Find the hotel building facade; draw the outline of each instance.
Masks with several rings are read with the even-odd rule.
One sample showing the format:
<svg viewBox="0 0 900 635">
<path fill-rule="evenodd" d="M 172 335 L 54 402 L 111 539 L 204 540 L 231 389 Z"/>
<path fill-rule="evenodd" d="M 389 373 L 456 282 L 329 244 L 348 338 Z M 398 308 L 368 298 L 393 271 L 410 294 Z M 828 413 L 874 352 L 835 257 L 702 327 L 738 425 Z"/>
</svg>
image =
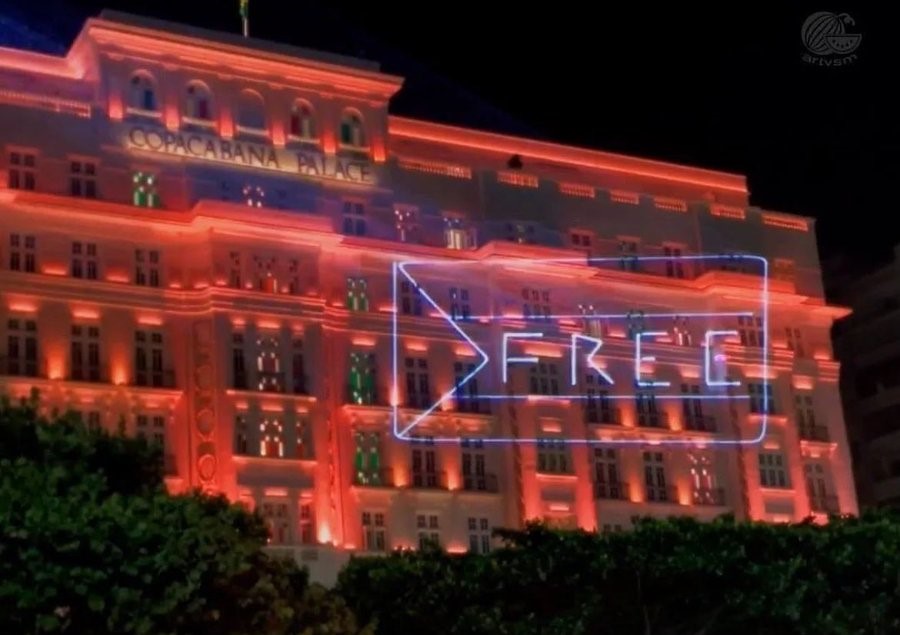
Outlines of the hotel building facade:
<svg viewBox="0 0 900 635">
<path fill-rule="evenodd" d="M 403 80 L 380 72 L 376 64 L 107 12 L 88 21 L 64 58 L 0 49 L 0 388 L 13 398 L 39 389 L 43 407 L 76 411 L 90 424 L 150 436 L 165 446 L 167 484 L 173 492 L 200 487 L 260 510 L 272 529 L 272 548 L 290 550 L 323 581 L 352 553 L 413 548 L 430 539 L 452 552 L 490 549 L 493 527 L 519 527 L 531 519 L 599 531 L 625 529 L 636 515 L 691 515 L 703 519 L 733 512 L 739 518 L 780 522 L 857 511 L 829 328 L 847 310 L 825 304 L 813 220 L 752 207 L 742 176 L 391 116 L 387 106 Z M 740 388 L 707 401 L 708 332 L 725 331 L 714 359 L 724 376 Z M 520 361 L 483 366 L 478 350 L 509 341 Z M 603 342 L 602 354 L 568 359 L 578 341 Z M 408 278 L 396 263 L 407 261 L 439 263 Z M 763 298 L 752 316 L 734 309 Z M 748 266 L 742 255 L 762 256 L 768 265 Z"/>
</svg>

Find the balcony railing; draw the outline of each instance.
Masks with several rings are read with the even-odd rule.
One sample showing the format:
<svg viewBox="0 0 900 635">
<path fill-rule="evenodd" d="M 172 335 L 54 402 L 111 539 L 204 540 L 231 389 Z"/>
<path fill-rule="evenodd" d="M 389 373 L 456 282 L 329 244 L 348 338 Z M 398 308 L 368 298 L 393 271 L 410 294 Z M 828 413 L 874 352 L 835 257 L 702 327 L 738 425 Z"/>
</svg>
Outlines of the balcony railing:
<svg viewBox="0 0 900 635">
<path fill-rule="evenodd" d="M 495 493 L 499 491 L 498 477 L 494 474 L 462 474 L 463 488 L 466 491 Z"/>
<path fill-rule="evenodd" d="M 669 420 L 668 413 L 658 411 L 656 412 L 638 412 L 638 426 L 649 428 L 661 428 L 665 429 L 669 427 Z"/>
<path fill-rule="evenodd" d="M 608 408 L 596 407 L 589 400 L 585 410 L 585 419 L 586 423 L 605 425 L 621 425 L 621 414 L 619 408 Z"/>
<path fill-rule="evenodd" d="M 68 380 L 75 381 L 97 383 L 110 383 L 110 378 L 108 368 L 104 366 L 98 365 L 80 364 L 82 365 L 72 365 L 69 370 Z"/>
<path fill-rule="evenodd" d="M 134 385 L 142 387 L 175 388 L 175 374 L 173 370 L 162 370 L 158 371 L 146 370 L 139 370 L 135 372 Z"/>
<path fill-rule="evenodd" d="M 677 489 L 670 486 L 653 486 L 645 485 L 646 498 L 646 502 L 653 503 L 679 503 Z"/>
<path fill-rule="evenodd" d="M 418 489 L 428 489 L 443 490 L 448 489 L 446 471 L 422 472 L 413 471 L 411 474 L 411 487 Z"/>
<path fill-rule="evenodd" d="M 630 496 L 628 483 L 620 482 L 606 483 L 594 482 L 594 496 L 596 499 L 613 500 L 630 500 Z"/>
<path fill-rule="evenodd" d="M 798 430 L 800 439 L 808 441 L 829 442 L 830 438 L 829 432 L 826 426 L 815 424 L 805 424 L 799 426 Z"/>
<path fill-rule="evenodd" d="M 689 431 L 708 432 L 717 432 L 717 423 L 715 418 L 710 415 L 692 415 L 686 417 L 684 421 L 685 429 Z"/>
<path fill-rule="evenodd" d="M 43 375 L 41 364 L 36 360 L 30 360 L 20 357 L 0 357 L 0 375 L 30 377 L 38 377 Z"/>
<path fill-rule="evenodd" d="M 692 490 L 692 501 L 694 505 L 711 506 L 725 506 L 725 493 L 723 488 L 696 488 Z"/>
<path fill-rule="evenodd" d="M 840 507 L 838 501 L 837 496 L 833 495 L 816 495 L 810 497 L 810 506 L 813 512 L 821 513 L 834 514 L 840 513 Z"/>
<path fill-rule="evenodd" d="M 360 487 L 394 487 L 394 476 L 392 468 L 382 468 L 378 470 L 362 471 L 356 473 L 354 477 L 354 485 Z"/>
</svg>

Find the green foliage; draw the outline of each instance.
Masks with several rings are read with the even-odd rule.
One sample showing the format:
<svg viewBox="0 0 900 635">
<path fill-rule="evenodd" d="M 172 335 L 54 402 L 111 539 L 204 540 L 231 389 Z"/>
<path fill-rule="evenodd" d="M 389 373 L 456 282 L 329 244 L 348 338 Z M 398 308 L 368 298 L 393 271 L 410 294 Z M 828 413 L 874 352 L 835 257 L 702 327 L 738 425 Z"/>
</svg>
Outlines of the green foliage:
<svg viewBox="0 0 900 635">
<path fill-rule="evenodd" d="M 499 532 L 507 545 L 487 556 L 405 552 L 382 558 L 355 558 L 341 574 L 337 588 L 362 621 L 377 620 L 379 633 L 434 634 L 597 635 L 742 635 L 847 634 L 874 635 L 900 632 L 900 521 L 883 513 L 858 519 L 834 519 L 826 526 L 804 523 L 789 526 L 735 522 L 728 517 L 706 524 L 689 519 L 640 520 L 633 531 L 608 535 L 552 531 L 535 524 L 522 531 Z"/>
<path fill-rule="evenodd" d="M 271 559 L 262 549 L 268 537 L 262 519 L 220 498 L 195 493 L 170 497 L 162 486 L 158 451 L 140 440 L 88 430 L 76 419 L 42 420 L 34 398 L 19 405 L 0 404 L 0 633 L 101 633 L 238 635 L 298 633 L 348 635 L 357 631 L 344 605 L 330 594 L 312 593 L 307 584 L 307 574 L 292 562 Z M 310 618 L 329 620 L 314 625 L 318 630 L 308 630 Z"/>
</svg>

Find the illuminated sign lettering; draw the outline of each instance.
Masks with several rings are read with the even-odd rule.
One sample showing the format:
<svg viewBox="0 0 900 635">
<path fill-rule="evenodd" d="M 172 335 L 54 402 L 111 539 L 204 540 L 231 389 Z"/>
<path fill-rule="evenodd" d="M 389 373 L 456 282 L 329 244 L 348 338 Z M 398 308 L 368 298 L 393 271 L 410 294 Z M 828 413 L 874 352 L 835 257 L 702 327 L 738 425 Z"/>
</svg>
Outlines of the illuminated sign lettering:
<svg viewBox="0 0 900 635">
<path fill-rule="evenodd" d="M 135 150 L 226 164 L 239 167 L 258 168 L 294 174 L 309 178 L 334 180 L 357 184 L 374 184 L 376 180 L 372 164 L 368 161 L 355 158 L 331 155 L 309 150 L 295 150 L 242 140 L 229 140 L 195 131 L 172 131 L 155 126 L 133 125 L 125 130 L 123 136 L 126 147 Z"/>
<path fill-rule="evenodd" d="M 603 269 L 619 269 L 619 258 L 522 259 L 488 258 L 482 261 L 421 260 L 395 263 L 393 272 L 395 308 L 401 281 L 417 292 L 435 323 L 427 329 L 442 328 L 456 355 L 467 361 L 455 366 L 469 371 L 441 391 L 429 408 L 410 411 L 403 408 L 403 387 L 408 384 L 397 363 L 407 337 L 421 343 L 422 318 L 408 320 L 395 309 L 393 319 L 393 425 L 395 437 L 407 440 L 424 433 L 436 441 L 457 442 L 460 435 L 442 434 L 440 412 L 466 409 L 464 401 L 507 402 L 512 409 L 529 402 L 585 407 L 596 402 L 600 390 L 605 404 L 615 403 L 617 408 L 642 408 L 652 398 L 653 412 L 666 411 L 684 434 L 654 438 L 655 444 L 746 444 L 761 441 L 767 426 L 767 407 L 751 400 L 767 399 L 767 389 L 760 391 L 750 385 L 768 383 L 768 272 L 766 260 L 757 256 L 708 256 L 638 257 L 647 268 L 674 260 L 697 273 L 697 285 L 681 285 L 664 290 L 635 278 L 631 285 L 623 285 L 621 275 L 603 276 Z M 729 418 L 736 403 L 754 413 L 755 434 L 732 435 L 727 431 L 699 439 L 683 421 L 701 415 L 701 407 Z M 644 444 L 647 440 L 631 433 L 601 437 L 581 432 L 563 440 L 570 443 Z M 728 276 L 717 277 L 715 271 L 733 269 L 736 264 L 756 275 L 757 292 L 733 288 Z M 458 308 L 443 305 L 437 298 L 459 298 L 447 285 L 469 284 L 467 297 L 482 300 L 482 306 L 472 305 L 461 318 Z M 487 429 L 479 436 L 486 442 L 522 442 L 536 439 Z M 741 347 L 740 324 L 756 327 L 760 347 Z M 527 304 L 540 296 L 541 311 Z M 545 283 L 549 291 L 536 292 Z"/>
</svg>

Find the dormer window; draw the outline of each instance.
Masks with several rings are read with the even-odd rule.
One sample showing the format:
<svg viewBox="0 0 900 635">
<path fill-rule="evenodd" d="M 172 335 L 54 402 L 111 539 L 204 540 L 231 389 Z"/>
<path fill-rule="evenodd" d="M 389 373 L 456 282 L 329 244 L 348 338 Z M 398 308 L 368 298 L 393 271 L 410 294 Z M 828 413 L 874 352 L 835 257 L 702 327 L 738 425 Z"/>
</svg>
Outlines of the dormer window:
<svg viewBox="0 0 900 635">
<path fill-rule="evenodd" d="M 311 140 L 315 138 L 315 130 L 312 109 L 307 103 L 300 101 L 294 103 L 291 110 L 289 126 L 289 136 L 303 140 Z"/>
<path fill-rule="evenodd" d="M 342 146 L 359 149 L 364 148 L 366 143 L 362 119 L 360 115 L 353 111 L 345 111 L 342 117 L 340 131 L 340 142 Z"/>
<path fill-rule="evenodd" d="M 239 132 L 255 134 L 266 134 L 266 128 L 265 107 L 262 97 L 254 91 L 249 90 L 245 90 L 240 93 L 238 108 L 237 123 Z"/>
<path fill-rule="evenodd" d="M 212 120 L 211 94 L 208 88 L 203 84 L 199 82 L 192 82 L 187 87 L 184 115 L 187 119 L 200 122 L 208 122 Z"/>
<path fill-rule="evenodd" d="M 157 105 L 155 84 L 151 77 L 144 73 L 138 73 L 132 76 L 130 83 L 130 91 L 128 105 L 130 110 L 151 113 L 156 113 L 158 109 Z"/>
</svg>

